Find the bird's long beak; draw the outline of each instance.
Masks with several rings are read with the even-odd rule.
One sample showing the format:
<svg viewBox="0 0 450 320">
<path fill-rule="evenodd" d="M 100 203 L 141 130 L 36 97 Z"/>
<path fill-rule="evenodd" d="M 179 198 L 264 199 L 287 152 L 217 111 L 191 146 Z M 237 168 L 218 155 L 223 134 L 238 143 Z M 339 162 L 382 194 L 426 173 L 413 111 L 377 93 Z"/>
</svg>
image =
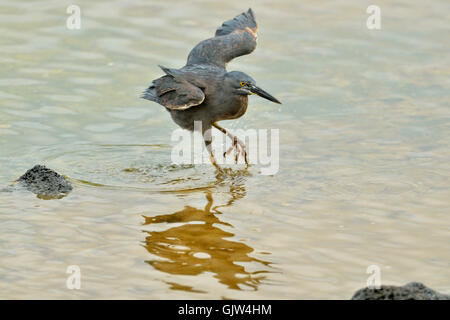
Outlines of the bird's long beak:
<svg viewBox="0 0 450 320">
<path fill-rule="evenodd" d="M 259 96 L 269 100 L 275 103 L 281 104 L 281 102 L 274 97 L 273 96 L 262 89 L 256 86 L 253 86 L 249 88 L 249 91 Z"/>
</svg>

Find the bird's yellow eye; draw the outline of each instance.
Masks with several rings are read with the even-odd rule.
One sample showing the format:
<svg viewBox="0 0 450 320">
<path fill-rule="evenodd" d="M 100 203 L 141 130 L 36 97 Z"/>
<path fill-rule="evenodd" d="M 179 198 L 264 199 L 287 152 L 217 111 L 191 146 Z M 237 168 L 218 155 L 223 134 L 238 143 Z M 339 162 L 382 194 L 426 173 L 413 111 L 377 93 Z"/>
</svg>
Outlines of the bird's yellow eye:
<svg viewBox="0 0 450 320">
<path fill-rule="evenodd" d="M 240 84 L 243 88 L 246 84 L 245 82 L 240 82 Z"/>
</svg>

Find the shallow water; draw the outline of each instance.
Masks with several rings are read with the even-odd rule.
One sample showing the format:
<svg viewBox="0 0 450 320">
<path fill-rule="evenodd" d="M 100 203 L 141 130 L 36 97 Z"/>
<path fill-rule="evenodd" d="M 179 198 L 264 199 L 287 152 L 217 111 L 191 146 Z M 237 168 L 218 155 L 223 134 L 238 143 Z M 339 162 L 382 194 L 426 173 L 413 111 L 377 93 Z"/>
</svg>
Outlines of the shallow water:
<svg viewBox="0 0 450 320">
<path fill-rule="evenodd" d="M 450 201 L 450 73 L 448 1 L 378 1 L 382 14 L 382 30 L 366 29 L 366 8 L 372 1 L 295 1 L 232 3 L 145 1 L 77 1 L 82 11 L 82 30 L 66 29 L 66 9 L 70 1 L 6 1 L 0 3 L 0 188 L 9 185 L 34 164 L 44 164 L 69 178 L 75 191 L 60 200 L 43 200 L 26 191 L 0 192 L 0 298 L 130 298 L 149 299 L 210 298 L 259 299 L 348 298 L 366 283 L 368 265 L 380 266 L 382 284 L 400 285 L 417 280 L 439 291 L 450 293 L 449 207 Z M 158 64 L 180 68 L 194 44 L 212 35 L 218 24 L 252 6 L 259 24 L 259 46 L 253 54 L 232 61 L 227 69 L 245 71 L 284 103 L 282 107 L 252 96 L 245 117 L 221 124 L 228 128 L 280 129 L 280 171 L 272 176 L 261 175 L 257 164 L 244 171 L 240 165 L 226 178 L 218 177 L 210 165 L 178 166 L 171 164 L 171 132 L 177 128 L 163 108 L 137 97 L 153 79 L 161 75 Z M 81 290 L 66 289 L 67 266 L 74 265 L 81 267 Z"/>
</svg>

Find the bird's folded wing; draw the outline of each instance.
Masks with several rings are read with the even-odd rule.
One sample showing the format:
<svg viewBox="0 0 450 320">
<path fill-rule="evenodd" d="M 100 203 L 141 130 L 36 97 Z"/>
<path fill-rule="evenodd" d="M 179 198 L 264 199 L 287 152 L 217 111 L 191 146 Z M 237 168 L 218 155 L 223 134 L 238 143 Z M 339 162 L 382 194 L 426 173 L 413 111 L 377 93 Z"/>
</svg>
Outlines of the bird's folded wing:
<svg viewBox="0 0 450 320">
<path fill-rule="evenodd" d="M 209 64 L 224 68 L 228 62 L 237 57 L 251 53 L 256 47 L 257 41 L 257 25 L 252 11 L 251 9 L 241 14 L 232 19 L 225 22 L 217 29 L 214 37 L 203 41 L 193 48 L 188 57 L 187 65 L 204 64 Z"/>
<path fill-rule="evenodd" d="M 142 98 L 156 102 L 170 109 L 179 110 L 184 110 L 202 103 L 205 98 L 203 91 L 199 88 L 185 80 L 179 77 L 175 77 L 171 75 L 167 75 L 153 81 L 152 85 L 143 93 Z"/>
</svg>

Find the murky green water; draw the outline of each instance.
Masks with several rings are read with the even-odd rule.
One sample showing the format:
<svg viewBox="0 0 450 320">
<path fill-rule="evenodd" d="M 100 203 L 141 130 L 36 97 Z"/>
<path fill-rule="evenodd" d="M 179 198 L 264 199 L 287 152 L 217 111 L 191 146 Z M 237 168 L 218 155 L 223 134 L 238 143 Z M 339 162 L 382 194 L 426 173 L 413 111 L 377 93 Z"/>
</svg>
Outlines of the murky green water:
<svg viewBox="0 0 450 320">
<path fill-rule="evenodd" d="M 417 280 L 442 292 L 450 293 L 450 218 L 450 73 L 448 1 L 378 1 L 382 15 L 382 30 L 367 30 L 366 23 L 368 1 L 295 1 L 231 3 L 146 1 L 76 1 L 82 12 L 82 30 L 66 29 L 66 9 L 73 1 L 7 1 L 0 4 L 0 187 L 8 185 L 36 163 L 43 164 L 69 177 L 75 188 L 69 196 L 59 200 L 42 200 L 25 191 L 0 192 L 0 298 L 193 298 L 287 298 L 348 298 L 366 283 L 368 265 L 380 266 L 382 283 L 400 285 Z M 251 96 L 248 113 L 239 120 L 221 123 L 228 128 L 280 128 L 280 171 L 275 176 L 260 176 L 258 165 L 219 180 L 210 165 L 177 167 L 170 163 L 171 133 L 176 127 L 163 107 L 138 98 L 144 88 L 162 73 L 157 66 L 181 67 L 194 44 L 212 35 L 217 25 L 252 6 L 259 24 L 259 46 L 254 53 L 231 62 L 229 70 L 244 70 L 284 103 L 281 107 Z M 80 266 L 83 286 L 79 291 L 66 289 L 67 266 Z"/>
</svg>

